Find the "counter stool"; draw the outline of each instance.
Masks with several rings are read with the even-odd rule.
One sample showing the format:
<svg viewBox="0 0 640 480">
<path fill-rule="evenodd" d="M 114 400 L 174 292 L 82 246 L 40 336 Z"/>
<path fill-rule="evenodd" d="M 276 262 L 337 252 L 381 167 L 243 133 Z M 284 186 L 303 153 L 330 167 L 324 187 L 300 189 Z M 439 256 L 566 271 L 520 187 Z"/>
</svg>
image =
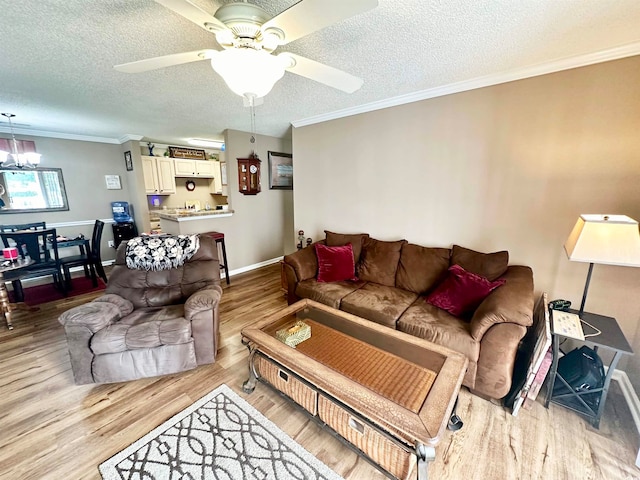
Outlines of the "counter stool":
<svg viewBox="0 0 640 480">
<path fill-rule="evenodd" d="M 216 244 L 221 246 L 222 254 L 222 258 L 223 262 L 220 263 L 220 268 L 224 270 L 227 285 L 229 285 L 230 281 L 228 269 L 228 265 L 226 251 L 224 236 L 224 233 L 214 231 L 206 232 L 201 235 L 206 235 L 211 237 L 215 240 Z"/>
</svg>

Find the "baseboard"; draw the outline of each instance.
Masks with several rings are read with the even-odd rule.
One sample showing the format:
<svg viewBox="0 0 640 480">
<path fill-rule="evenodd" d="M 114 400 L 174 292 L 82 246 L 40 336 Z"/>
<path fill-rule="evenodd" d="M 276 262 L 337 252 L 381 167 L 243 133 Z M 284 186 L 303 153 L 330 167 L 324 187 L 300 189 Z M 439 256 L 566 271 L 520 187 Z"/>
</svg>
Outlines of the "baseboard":
<svg viewBox="0 0 640 480">
<path fill-rule="evenodd" d="M 229 276 L 237 275 L 238 274 L 247 272 L 253 270 L 279 262 L 284 257 L 278 257 L 261 262 L 243 267 L 233 270 L 229 270 Z M 224 275 L 221 277 L 224 278 Z"/>
<path fill-rule="evenodd" d="M 631 413 L 637 430 L 640 434 L 640 400 L 627 375 L 626 372 L 616 369 L 613 374 L 612 379 L 617 381 L 622 391 Z"/>
<path fill-rule="evenodd" d="M 229 271 L 229 276 L 240 274 L 279 262 L 284 257 L 276 257 L 268 260 Z M 24 285 L 28 285 L 32 283 L 38 282 L 42 277 L 33 278 L 27 279 L 22 282 Z M 108 266 L 113 264 L 115 260 L 102 261 L 103 266 Z M 71 273 L 83 270 L 83 267 L 79 266 L 80 267 L 74 267 L 70 269 Z M 223 272 L 221 270 L 221 278 L 226 278 Z"/>
</svg>

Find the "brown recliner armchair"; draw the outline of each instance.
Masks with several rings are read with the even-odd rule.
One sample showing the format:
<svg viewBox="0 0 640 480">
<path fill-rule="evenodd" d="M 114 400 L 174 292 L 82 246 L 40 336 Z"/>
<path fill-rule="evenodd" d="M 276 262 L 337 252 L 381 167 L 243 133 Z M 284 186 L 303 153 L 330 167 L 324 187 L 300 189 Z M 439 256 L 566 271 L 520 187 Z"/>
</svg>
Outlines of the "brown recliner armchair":
<svg viewBox="0 0 640 480">
<path fill-rule="evenodd" d="M 70 309 L 60 316 L 59 320 L 65 329 L 75 384 L 118 382 L 179 372 L 214 362 L 219 344 L 219 325 L 218 306 L 221 296 L 218 252 L 214 239 L 202 235 L 198 251 L 181 266 L 166 270 L 152 271 L 129 269 L 126 263 L 126 242 L 119 245 L 114 266 L 104 295 L 87 304 Z"/>
</svg>

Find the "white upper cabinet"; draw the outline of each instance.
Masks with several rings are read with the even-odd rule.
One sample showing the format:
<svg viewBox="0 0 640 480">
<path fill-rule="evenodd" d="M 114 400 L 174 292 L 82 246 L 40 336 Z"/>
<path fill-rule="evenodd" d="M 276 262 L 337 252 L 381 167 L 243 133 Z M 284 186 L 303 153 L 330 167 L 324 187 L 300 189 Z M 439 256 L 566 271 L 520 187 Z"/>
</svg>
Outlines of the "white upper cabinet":
<svg viewBox="0 0 640 480">
<path fill-rule="evenodd" d="M 213 164 L 218 162 L 214 162 L 203 160 L 181 159 L 173 159 L 175 166 L 175 177 L 189 177 L 210 178 L 214 178 L 214 166 Z"/>
<path fill-rule="evenodd" d="M 162 157 L 141 156 L 142 162 L 145 192 L 150 195 L 156 194 L 159 195 L 167 195 L 176 193 L 175 171 L 173 159 Z"/>
</svg>

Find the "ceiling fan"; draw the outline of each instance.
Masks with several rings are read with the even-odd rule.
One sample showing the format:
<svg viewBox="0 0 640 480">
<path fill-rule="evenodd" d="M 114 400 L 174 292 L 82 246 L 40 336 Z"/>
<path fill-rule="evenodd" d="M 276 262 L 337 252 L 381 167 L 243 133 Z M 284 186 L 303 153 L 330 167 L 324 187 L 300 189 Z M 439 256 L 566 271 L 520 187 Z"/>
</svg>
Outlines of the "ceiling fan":
<svg viewBox="0 0 640 480">
<path fill-rule="evenodd" d="M 271 53 L 281 46 L 340 21 L 374 8 L 378 5 L 378 0 L 303 0 L 272 18 L 261 8 L 245 1 L 224 4 L 212 16 L 188 0 L 153 0 L 215 35 L 222 50 L 206 49 L 157 57 L 118 65 L 113 68 L 119 71 L 129 73 L 138 73 L 203 60 L 210 60 L 214 70 L 221 75 L 231 90 L 238 95 L 254 100 L 267 94 L 273 86 L 284 74 L 285 70 L 351 94 L 362 86 L 363 80 L 348 73 L 301 56 L 286 52 L 275 55 Z"/>
</svg>

